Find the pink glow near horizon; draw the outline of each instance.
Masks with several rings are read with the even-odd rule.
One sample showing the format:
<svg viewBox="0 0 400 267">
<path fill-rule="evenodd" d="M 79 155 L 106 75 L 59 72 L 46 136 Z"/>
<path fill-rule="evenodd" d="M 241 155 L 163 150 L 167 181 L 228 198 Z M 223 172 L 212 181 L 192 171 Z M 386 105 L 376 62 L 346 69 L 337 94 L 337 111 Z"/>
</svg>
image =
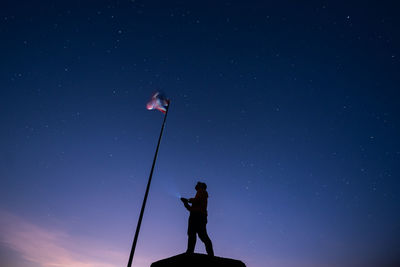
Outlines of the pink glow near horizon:
<svg viewBox="0 0 400 267">
<path fill-rule="evenodd" d="M 67 233 L 59 230 L 49 230 L 25 220 L 8 212 L 0 211 L 0 239 L 6 246 L 15 251 L 24 259 L 46 267 L 114 267 L 123 265 L 126 259 L 126 255 L 120 251 L 107 249 L 105 245 L 101 245 L 94 240 L 83 240 L 77 237 L 71 236 Z M 137 262 L 140 263 L 140 258 Z"/>
</svg>

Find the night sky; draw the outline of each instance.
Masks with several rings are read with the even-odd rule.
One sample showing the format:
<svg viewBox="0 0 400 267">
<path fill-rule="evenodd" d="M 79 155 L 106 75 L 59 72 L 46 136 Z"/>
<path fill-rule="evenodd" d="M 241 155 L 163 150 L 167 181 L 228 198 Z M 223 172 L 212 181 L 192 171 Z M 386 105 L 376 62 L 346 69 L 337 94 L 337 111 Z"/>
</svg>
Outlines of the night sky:
<svg viewBox="0 0 400 267">
<path fill-rule="evenodd" d="M 150 263 L 186 251 L 188 213 L 179 200 L 179 196 L 194 197 L 196 181 L 207 182 L 209 195 L 207 227 L 217 256 L 240 259 L 249 267 L 400 267 L 400 91 L 400 21 L 397 1 L 249 1 L 158 1 L 148 0 L 124 1 L 8 1 L 0 3 L 0 267 L 113 267 L 126 266 L 163 116 L 160 111 L 148 111 L 145 107 L 153 92 L 162 91 L 172 100 L 134 259 L 133 267 L 148 267 Z M 198 240 L 196 252 L 205 253 L 204 245 Z"/>
</svg>

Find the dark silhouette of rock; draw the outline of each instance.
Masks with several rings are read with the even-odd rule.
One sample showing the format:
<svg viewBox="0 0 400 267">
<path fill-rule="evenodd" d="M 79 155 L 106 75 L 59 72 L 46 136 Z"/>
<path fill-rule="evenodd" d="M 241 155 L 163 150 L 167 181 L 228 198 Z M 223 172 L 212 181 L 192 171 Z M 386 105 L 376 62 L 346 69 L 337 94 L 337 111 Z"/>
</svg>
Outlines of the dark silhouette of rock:
<svg viewBox="0 0 400 267">
<path fill-rule="evenodd" d="M 155 262 L 151 264 L 151 267 L 247 267 L 244 263 L 238 260 L 231 259 L 212 256 L 210 256 L 203 254 L 199 254 L 195 253 L 191 254 L 184 253 L 172 257 Z"/>
</svg>

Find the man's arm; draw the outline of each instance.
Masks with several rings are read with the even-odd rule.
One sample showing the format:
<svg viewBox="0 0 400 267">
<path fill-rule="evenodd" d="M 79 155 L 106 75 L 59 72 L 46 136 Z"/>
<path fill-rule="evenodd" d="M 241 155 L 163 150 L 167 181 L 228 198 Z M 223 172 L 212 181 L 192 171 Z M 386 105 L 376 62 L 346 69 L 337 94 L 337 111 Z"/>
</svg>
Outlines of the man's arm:
<svg viewBox="0 0 400 267">
<path fill-rule="evenodd" d="M 206 198 L 203 192 L 197 192 L 194 198 L 192 198 L 188 199 L 188 202 L 193 204 L 197 204 L 195 205 L 202 203 Z"/>
<path fill-rule="evenodd" d="M 189 200 L 185 198 L 181 198 L 181 200 L 183 203 L 185 207 L 188 211 L 192 211 L 191 210 L 192 207 L 188 204 Z"/>
<path fill-rule="evenodd" d="M 188 199 L 188 202 L 193 204 L 196 203 L 197 203 L 201 201 L 201 194 L 198 192 L 197 192 L 194 198 L 192 198 Z"/>
</svg>

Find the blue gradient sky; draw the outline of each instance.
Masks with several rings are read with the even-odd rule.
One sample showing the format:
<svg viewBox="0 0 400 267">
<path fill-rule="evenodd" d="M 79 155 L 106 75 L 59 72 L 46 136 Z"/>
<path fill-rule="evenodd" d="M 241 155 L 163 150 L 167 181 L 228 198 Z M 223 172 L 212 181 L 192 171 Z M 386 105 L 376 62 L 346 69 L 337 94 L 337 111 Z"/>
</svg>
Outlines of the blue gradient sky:
<svg viewBox="0 0 400 267">
<path fill-rule="evenodd" d="M 240 259 L 250 267 L 345 267 L 394 266 L 399 263 L 400 226 L 399 64 L 400 54 L 398 6 L 394 2 L 342 3 L 326 1 L 263 3 L 256 1 L 146 1 L 4 1 L 0 9 L 0 121 L 0 258 L 2 266 L 27 267 L 73 266 L 78 267 L 113 267 L 126 265 L 162 119 L 162 113 L 144 109 L 153 91 L 162 90 L 172 101 L 135 256 L 134 267 L 148 267 L 151 262 L 183 252 L 186 248 L 187 213 L 177 196 L 193 197 L 195 183 L 200 180 L 209 184 L 209 235 L 213 241 L 216 255 Z M 198 242 L 196 250 L 204 254 L 203 244 Z"/>
</svg>

